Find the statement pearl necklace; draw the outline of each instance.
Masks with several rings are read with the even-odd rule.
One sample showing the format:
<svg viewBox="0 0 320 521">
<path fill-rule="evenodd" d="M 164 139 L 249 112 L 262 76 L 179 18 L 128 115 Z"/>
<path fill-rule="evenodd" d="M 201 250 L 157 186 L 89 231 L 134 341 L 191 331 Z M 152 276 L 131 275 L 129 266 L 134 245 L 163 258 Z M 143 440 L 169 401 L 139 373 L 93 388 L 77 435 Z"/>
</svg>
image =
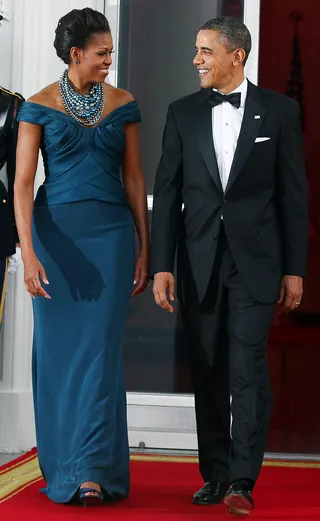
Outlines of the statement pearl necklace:
<svg viewBox="0 0 320 521">
<path fill-rule="evenodd" d="M 67 112 L 73 119 L 86 126 L 93 126 L 100 120 L 104 109 L 104 95 L 102 83 L 94 83 L 87 94 L 83 95 L 75 91 L 72 86 L 68 77 L 68 70 L 65 70 L 60 79 L 59 84 L 61 98 L 64 106 Z"/>
</svg>

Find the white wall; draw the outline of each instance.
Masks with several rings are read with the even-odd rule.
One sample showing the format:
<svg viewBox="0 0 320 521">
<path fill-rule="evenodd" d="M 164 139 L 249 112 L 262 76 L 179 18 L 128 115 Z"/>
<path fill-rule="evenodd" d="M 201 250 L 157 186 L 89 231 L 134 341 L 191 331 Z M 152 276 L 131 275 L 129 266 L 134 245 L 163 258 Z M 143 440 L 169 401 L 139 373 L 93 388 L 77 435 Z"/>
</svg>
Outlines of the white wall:
<svg viewBox="0 0 320 521">
<path fill-rule="evenodd" d="M 3 20 L 2 24 L 0 27 L 0 44 L 1 54 L 0 77 L 0 85 L 6 88 L 11 89 L 12 68 L 12 55 L 13 35 L 13 31 L 12 22 L 10 21 Z M 8 5 L 12 4 L 12 2 L 7 2 Z"/>
<path fill-rule="evenodd" d="M 55 29 L 60 18 L 72 9 L 81 9 L 88 6 L 103 11 L 104 5 L 102 0 L 15 0 L 15 34 L 21 34 L 20 38 L 15 40 L 13 60 L 14 66 L 13 83 L 23 95 L 27 98 L 49 84 L 58 80 L 65 67 L 62 61 L 57 58 L 53 45 Z"/>
</svg>

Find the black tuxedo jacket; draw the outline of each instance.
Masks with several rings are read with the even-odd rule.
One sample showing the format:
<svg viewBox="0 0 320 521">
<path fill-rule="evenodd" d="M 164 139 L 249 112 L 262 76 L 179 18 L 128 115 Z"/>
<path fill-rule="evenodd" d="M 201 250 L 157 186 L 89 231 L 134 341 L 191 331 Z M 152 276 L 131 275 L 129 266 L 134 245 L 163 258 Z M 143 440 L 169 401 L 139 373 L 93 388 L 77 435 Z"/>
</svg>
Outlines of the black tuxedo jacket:
<svg viewBox="0 0 320 521">
<path fill-rule="evenodd" d="M 14 221 L 13 196 L 13 189 L 15 173 L 17 136 L 18 130 L 18 124 L 16 118 L 17 113 L 21 105 L 24 100 L 20 95 L 7 90 L 0 87 L 0 170 L 6 163 L 7 169 L 8 190 L 0 180 L 0 259 L 4 259 L 15 252 L 15 244 L 19 241 Z"/>
<path fill-rule="evenodd" d="M 306 271 L 308 224 L 307 186 L 304 165 L 302 137 L 298 104 L 289 98 L 274 92 L 254 86 L 249 82 L 243 121 L 226 191 L 222 189 L 213 143 L 212 126 L 212 108 L 208 101 L 208 91 L 204 89 L 174 102 L 169 106 L 163 140 L 163 150 L 155 181 L 152 226 L 152 273 L 163 272 L 173 272 L 177 245 L 178 298 L 187 303 L 196 305 L 202 301 L 208 286 L 213 267 L 222 217 L 229 245 L 234 261 L 248 291 L 260 303 L 274 302 L 278 299 L 281 280 L 284 275 L 304 276 Z M 264 141 L 256 142 L 257 137 L 269 137 Z"/>
</svg>

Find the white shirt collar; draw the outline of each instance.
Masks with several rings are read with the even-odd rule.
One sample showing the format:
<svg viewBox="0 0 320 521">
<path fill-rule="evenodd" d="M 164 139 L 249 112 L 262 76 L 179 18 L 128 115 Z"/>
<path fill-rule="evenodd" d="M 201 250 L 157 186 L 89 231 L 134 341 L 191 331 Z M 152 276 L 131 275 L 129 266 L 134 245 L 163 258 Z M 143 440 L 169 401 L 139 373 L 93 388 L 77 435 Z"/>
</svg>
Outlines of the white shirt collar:
<svg viewBox="0 0 320 521">
<path fill-rule="evenodd" d="M 247 95 L 248 86 L 248 82 L 247 78 L 244 78 L 243 82 L 233 91 L 228 94 L 236 93 L 240 93 L 241 95 L 241 102 L 240 107 L 244 109 Z M 212 89 L 215 91 L 217 91 L 217 89 Z"/>
</svg>

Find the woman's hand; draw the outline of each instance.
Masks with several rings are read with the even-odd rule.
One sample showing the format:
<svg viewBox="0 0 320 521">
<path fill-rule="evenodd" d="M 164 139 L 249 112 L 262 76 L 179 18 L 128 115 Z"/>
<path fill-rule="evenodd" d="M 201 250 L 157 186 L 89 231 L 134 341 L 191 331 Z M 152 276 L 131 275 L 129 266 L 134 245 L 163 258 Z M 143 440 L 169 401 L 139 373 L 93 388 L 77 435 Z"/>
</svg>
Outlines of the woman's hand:
<svg viewBox="0 0 320 521">
<path fill-rule="evenodd" d="M 44 290 L 41 284 L 40 277 L 44 284 L 49 284 L 45 271 L 43 267 L 34 253 L 31 253 L 23 257 L 24 269 L 24 280 L 26 289 L 34 300 L 37 296 L 41 296 L 47 299 L 51 299 L 50 295 Z"/>
<path fill-rule="evenodd" d="M 134 282 L 136 286 L 133 292 L 132 291 L 132 296 L 135 296 L 143 292 L 146 288 L 148 284 L 149 280 L 149 260 L 147 255 L 140 254 L 137 260 L 135 269 Z"/>
</svg>

